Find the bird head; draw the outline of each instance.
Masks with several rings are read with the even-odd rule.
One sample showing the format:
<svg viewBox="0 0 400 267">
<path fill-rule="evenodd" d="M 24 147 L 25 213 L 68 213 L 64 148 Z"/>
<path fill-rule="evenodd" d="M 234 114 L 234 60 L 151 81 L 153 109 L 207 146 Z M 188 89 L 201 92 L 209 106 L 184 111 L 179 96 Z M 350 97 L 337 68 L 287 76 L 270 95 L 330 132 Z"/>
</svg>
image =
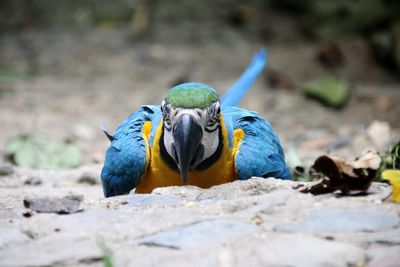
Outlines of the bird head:
<svg viewBox="0 0 400 267">
<path fill-rule="evenodd" d="M 221 111 L 219 97 L 216 91 L 211 87 L 198 83 L 184 83 L 170 89 L 167 94 L 161 105 L 163 116 L 163 140 L 166 151 L 175 162 L 180 172 L 181 180 L 186 183 L 189 171 L 196 169 L 200 164 L 213 155 L 217 150 L 221 141 L 219 137 L 220 127 L 220 119 Z"/>
</svg>

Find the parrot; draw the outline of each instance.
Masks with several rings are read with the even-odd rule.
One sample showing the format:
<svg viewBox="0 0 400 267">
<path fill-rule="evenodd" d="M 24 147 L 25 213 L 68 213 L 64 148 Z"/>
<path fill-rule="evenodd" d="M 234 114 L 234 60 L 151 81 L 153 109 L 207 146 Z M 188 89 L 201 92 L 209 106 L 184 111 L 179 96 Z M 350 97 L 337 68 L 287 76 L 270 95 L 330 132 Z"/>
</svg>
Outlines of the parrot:
<svg viewBox="0 0 400 267">
<path fill-rule="evenodd" d="M 160 105 L 143 105 L 118 126 L 112 135 L 101 127 L 111 144 L 106 152 L 104 165 L 100 174 L 105 197 L 127 194 L 132 190 L 137 194 L 150 193 L 157 187 L 189 185 L 205 188 L 238 180 L 245 180 L 255 176 L 267 178 L 291 179 L 291 174 L 285 162 L 284 151 L 277 135 L 268 121 L 255 112 L 237 106 L 263 69 L 267 60 L 267 51 L 263 47 L 253 58 L 243 73 L 221 99 L 215 89 L 202 83 L 192 82 L 180 84 L 168 90 Z"/>
</svg>

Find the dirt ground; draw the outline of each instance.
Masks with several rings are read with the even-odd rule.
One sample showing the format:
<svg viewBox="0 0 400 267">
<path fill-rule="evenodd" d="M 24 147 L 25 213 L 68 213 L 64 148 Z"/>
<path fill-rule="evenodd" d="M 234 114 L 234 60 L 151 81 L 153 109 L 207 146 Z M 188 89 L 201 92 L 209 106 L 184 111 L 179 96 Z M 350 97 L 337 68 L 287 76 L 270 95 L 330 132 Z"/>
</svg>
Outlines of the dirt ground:
<svg viewBox="0 0 400 267">
<path fill-rule="evenodd" d="M 368 149 L 386 150 L 387 146 L 379 147 L 369 139 L 366 130 L 374 120 L 388 122 L 391 128 L 390 139 L 386 141 L 386 145 L 399 137 L 400 83 L 393 74 L 388 73 L 375 63 L 367 45 L 361 37 L 355 36 L 335 41 L 344 55 L 344 64 L 335 68 L 324 68 L 317 59 L 317 54 L 323 44 L 306 40 L 296 35 L 294 24 L 280 22 L 279 36 L 268 42 L 258 40 L 251 34 L 225 26 L 205 25 L 200 28 L 195 25 L 182 25 L 172 28 L 164 25 L 154 29 L 150 36 L 134 40 L 127 28 L 102 28 L 78 31 L 56 30 L 34 30 L 2 36 L 0 46 L 0 62 L 15 74 L 0 78 L 0 114 L 1 128 L 0 149 L 4 148 L 8 139 L 21 134 L 39 132 L 57 140 L 72 139 L 78 142 L 83 151 L 84 163 L 101 163 L 108 143 L 97 125 L 102 124 L 111 132 L 126 117 L 143 104 L 159 104 L 166 90 L 177 83 L 185 81 L 196 81 L 209 84 L 222 94 L 237 78 L 249 62 L 253 54 L 262 46 L 268 49 L 268 64 L 265 71 L 242 102 L 241 106 L 257 111 L 269 120 L 280 136 L 286 150 L 294 148 L 304 160 L 312 161 L 317 155 L 327 152 L 353 157 Z M 300 85 L 314 80 L 327 73 L 333 73 L 351 84 L 351 98 L 343 109 L 332 109 L 304 97 L 299 89 Z M 267 81 L 273 72 L 283 73 L 291 82 L 293 89 L 276 89 Z"/>
<path fill-rule="evenodd" d="M 151 195 L 131 195 L 104 200 L 99 178 L 105 152 L 109 142 L 99 128 L 100 123 L 112 133 L 121 121 L 143 104 L 159 104 L 168 88 L 180 82 L 195 81 L 211 85 L 222 95 L 242 72 L 258 49 L 265 47 L 268 52 L 268 66 L 240 105 L 258 112 L 268 119 L 277 132 L 288 155 L 295 151 L 307 166 L 322 154 L 329 153 L 353 158 L 368 150 L 386 151 L 400 136 L 400 80 L 376 64 L 365 40 L 359 35 L 331 41 L 338 44 L 344 64 L 327 69 L 316 58 L 324 43 L 308 40 L 301 36 L 294 20 L 276 16 L 270 28 L 274 38 L 259 38 L 252 33 L 225 25 L 213 24 L 155 25 L 150 35 L 134 38 L 129 27 L 102 27 L 84 30 L 52 29 L 43 30 L 33 29 L 0 35 L 0 168 L 6 160 L 5 147 L 9 139 L 22 134 L 41 133 L 55 140 L 74 140 L 80 145 L 83 157 L 82 166 L 71 171 L 32 170 L 14 167 L 13 172 L 0 177 L 0 266 L 102 266 L 106 257 L 97 239 L 101 237 L 114 253 L 115 266 L 152 266 L 161 262 L 171 266 L 236 266 L 231 262 L 254 262 L 254 266 L 278 265 L 287 266 L 354 266 L 359 265 L 384 266 L 382 257 L 390 263 L 398 262 L 399 229 L 398 206 L 390 201 L 390 185 L 373 184 L 374 192 L 366 196 L 338 198 L 335 194 L 314 197 L 292 190 L 294 182 L 258 179 L 228 184 L 206 190 L 190 187 L 160 189 Z M 313 81 L 328 73 L 336 75 L 351 85 L 351 97 L 342 109 L 333 109 L 305 97 L 299 88 L 303 84 Z M 27 213 L 22 203 L 25 198 L 63 197 L 72 194 L 83 195 L 82 212 L 69 215 Z M 291 89 L 280 89 L 269 81 L 274 73 L 281 73 Z M 293 258 L 287 257 L 288 244 L 292 251 Z M 240 237 L 231 236 L 238 233 L 246 235 Z"/>
</svg>

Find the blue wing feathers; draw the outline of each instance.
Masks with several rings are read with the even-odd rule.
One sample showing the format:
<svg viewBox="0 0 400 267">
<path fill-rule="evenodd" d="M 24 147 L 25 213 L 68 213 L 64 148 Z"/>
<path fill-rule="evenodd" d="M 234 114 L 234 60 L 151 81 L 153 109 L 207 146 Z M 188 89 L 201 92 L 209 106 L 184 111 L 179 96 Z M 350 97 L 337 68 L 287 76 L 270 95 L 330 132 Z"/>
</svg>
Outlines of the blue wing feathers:
<svg viewBox="0 0 400 267">
<path fill-rule="evenodd" d="M 238 178 L 242 180 L 251 178 L 252 176 L 267 177 L 272 177 L 284 179 L 291 179 L 290 171 L 286 168 L 284 153 L 281 145 L 279 139 L 269 123 L 255 112 L 250 111 L 234 107 L 231 107 L 223 109 L 223 114 L 225 121 L 230 121 L 229 123 L 233 129 L 241 129 L 245 132 L 245 136 L 239 148 L 239 152 L 235 158 L 235 164 L 238 174 Z"/>
<path fill-rule="evenodd" d="M 261 49 L 253 58 L 250 64 L 236 82 L 232 85 L 221 99 L 222 106 L 234 106 L 238 105 L 241 100 L 252 85 L 255 81 L 264 68 L 266 64 L 267 60 L 267 53 L 265 49 Z"/>
<path fill-rule="evenodd" d="M 266 65 L 267 59 L 267 53 L 265 49 L 261 49 L 253 58 L 250 64 L 241 76 L 222 98 L 223 116 L 228 132 L 229 145 L 232 146 L 233 130 L 240 128 L 245 132 L 245 136 L 239 148 L 239 152 L 235 158 L 235 165 L 238 173 L 239 179 L 248 179 L 253 176 L 268 177 L 272 177 L 284 179 L 291 179 L 291 175 L 286 165 L 285 160 L 284 153 L 278 137 L 273 130 L 269 122 L 262 118 L 255 112 L 235 107 L 233 107 L 239 103 Z"/>
<path fill-rule="evenodd" d="M 224 121 L 228 131 L 228 142 L 232 147 L 234 130 L 240 128 L 245 132 L 245 136 L 239 148 L 239 152 L 234 159 L 239 179 L 248 179 L 254 176 L 268 177 L 272 176 L 283 179 L 290 179 L 291 175 L 286 165 L 282 147 L 278 138 L 270 124 L 255 112 L 235 107 L 240 101 L 262 71 L 267 61 L 267 52 L 262 48 L 253 58 L 250 64 L 241 76 L 222 98 L 221 102 Z M 111 144 L 106 153 L 106 158 L 101 175 L 104 193 L 106 197 L 128 193 L 139 184 L 140 179 L 145 172 L 147 156 L 146 151 L 146 143 L 143 137 L 142 130 L 145 121 L 152 121 L 152 127 L 149 142 L 153 142 L 156 129 L 162 119 L 162 114 L 159 106 L 146 105 L 141 107 L 138 111 L 130 115 L 117 129 L 113 135 L 109 134 L 105 129 L 101 127 Z"/>
<path fill-rule="evenodd" d="M 157 110 L 157 106 L 143 106 L 136 112 L 132 114 L 120 125 L 112 136 L 113 140 L 109 148 L 106 153 L 106 160 L 101 175 L 104 193 L 106 197 L 128 193 L 131 190 L 138 185 L 140 178 L 145 171 L 146 161 L 146 144 L 142 134 L 142 128 L 145 122 L 151 120 Z"/>
</svg>

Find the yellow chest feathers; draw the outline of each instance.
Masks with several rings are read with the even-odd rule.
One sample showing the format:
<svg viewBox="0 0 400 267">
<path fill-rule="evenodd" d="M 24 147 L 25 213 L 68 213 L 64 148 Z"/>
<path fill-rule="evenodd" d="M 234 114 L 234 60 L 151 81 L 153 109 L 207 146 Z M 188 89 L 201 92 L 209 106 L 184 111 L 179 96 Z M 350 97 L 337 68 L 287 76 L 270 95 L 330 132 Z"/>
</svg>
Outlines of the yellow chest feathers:
<svg viewBox="0 0 400 267">
<path fill-rule="evenodd" d="M 143 136 L 147 145 L 147 155 L 148 155 L 145 174 L 141 178 L 140 182 L 136 189 L 136 193 L 149 193 L 155 188 L 168 186 L 191 185 L 197 186 L 203 188 L 208 188 L 212 186 L 230 182 L 236 179 L 237 175 L 234 164 L 234 159 L 242 140 L 244 136 L 244 133 L 242 129 L 235 130 L 234 137 L 233 148 L 229 148 L 228 143 L 227 131 L 222 119 L 221 120 L 221 125 L 223 140 L 223 147 L 221 155 L 211 166 L 204 170 L 196 170 L 189 172 L 187 184 L 182 182 L 179 172 L 172 169 L 164 161 L 161 157 L 159 143 L 161 136 L 163 123 L 161 122 L 157 129 L 152 146 L 149 146 L 147 141 L 150 134 L 151 122 L 146 122 L 143 128 Z"/>
</svg>

